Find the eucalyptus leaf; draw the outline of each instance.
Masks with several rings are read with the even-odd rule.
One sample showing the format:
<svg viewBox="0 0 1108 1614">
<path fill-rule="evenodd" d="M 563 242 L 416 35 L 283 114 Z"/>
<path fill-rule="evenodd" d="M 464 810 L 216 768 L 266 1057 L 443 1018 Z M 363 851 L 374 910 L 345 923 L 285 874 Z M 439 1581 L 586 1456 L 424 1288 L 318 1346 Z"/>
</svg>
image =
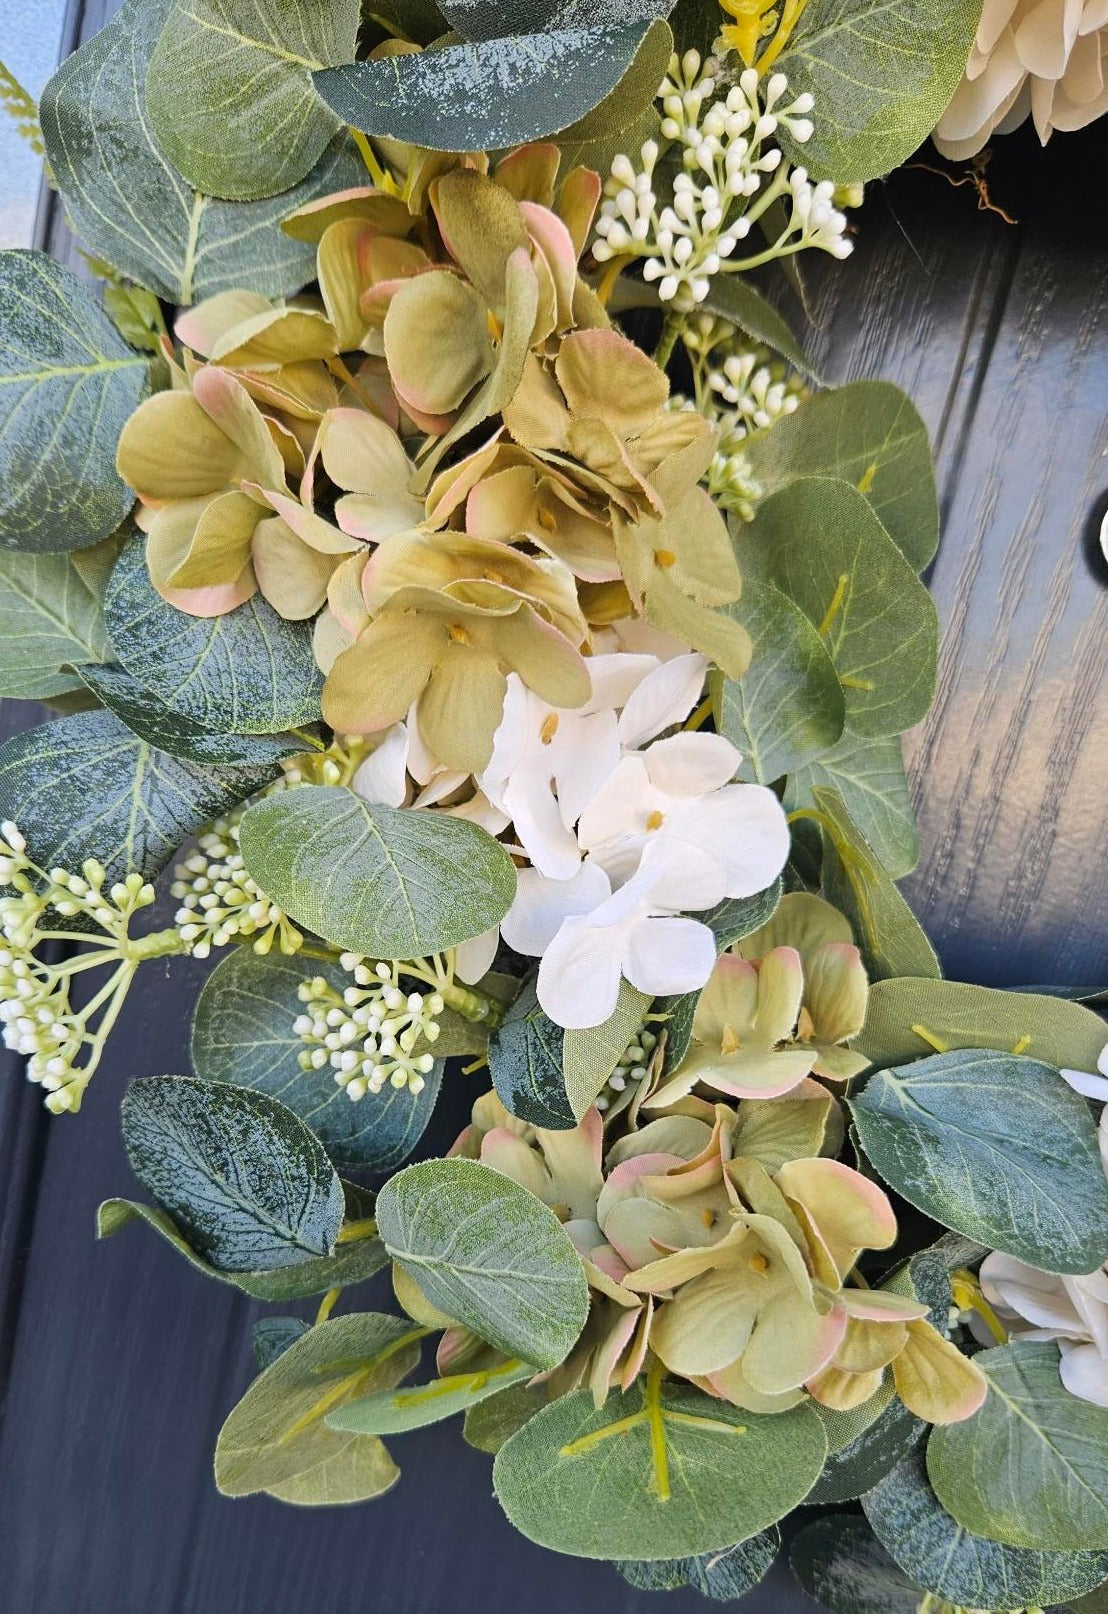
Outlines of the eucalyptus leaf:
<svg viewBox="0 0 1108 1614">
<path fill-rule="evenodd" d="M 803 401 L 793 413 L 776 422 L 773 429 L 752 436 L 744 448 L 753 475 L 769 496 L 797 478 L 812 476 L 844 479 L 863 493 L 887 532 L 916 571 L 922 571 L 936 553 L 939 537 L 939 511 L 928 431 L 909 396 L 889 382 L 864 380 L 837 387 Z"/>
<path fill-rule="evenodd" d="M 924 718 L 930 706 L 935 686 L 938 634 L 937 613 L 929 594 L 882 525 L 865 496 L 849 482 L 834 477 L 808 476 L 791 481 L 761 502 L 754 521 L 744 528 L 738 547 L 740 562 L 749 554 L 753 566 L 789 596 L 808 617 L 824 639 L 843 686 L 847 730 L 870 738 L 898 734 Z"/>
<path fill-rule="evenodd" d="M 921 1586 L 952 1603 L 977 1608 L 1011 1609 L 1052 1605 L 1087 1593 L 1108 1578 L 1108 1552 L 1042 1552 L 1007 1546 L 968 1531 L 943 1508 L 930 1485 L 923 1456 L 918 1453 L 888 1474 L 863 1500 L 865 1515 L 879 1540 L 905 1573 Z"/>
<path fill-rule="evenodd" d="M 274 196 L 297 184 L 315 164 L 338 129 L 337 121 L 312 89 L 313 71 L 353 60 L 360 18 L 359 0 L 267 0 L 263 7 L 250 0 L 172 0 L 150 59 L 146 79 L 147 111 L 156 135 L 172 163 L 192 186 L 211 195 L 239 201 Z"/>
<path fill-rule="evenodd" d="M 78 713 L 21 733 L 0 748 L 0 817 L 15 820 L 28 840 L 31 854 L 41 867 L 78 868 L 92 854 L 106 867 L 111 882 L 136 869 L 149 879 L 158 874 L 186 839 L 257 791 L 273 777 L 273 766 L 218 768 L 181 761 L 139 739 L 110 711 Z"/>
<path fill-rule="evenodd" d="M 367 1500 L 388 1490 L 400 1473 L 382 1443 L 374 1438 L 334 1432 L 323 1422 L 326 1412 L 369 1390 L 394 1385 L 417 1365 L 419 1332 L 405 1319 L 365 1312 L 333 1318 L 314 1327 L 292 1344 L 256 1379 L 223 1423 L 216 1446 L 215 1473 L 217 1486 L 224 1495 L 245 1496 L 262 1490 L 284 1501 L 308 1506 Z"/>
<path fill-rule="evenodd" d="M 1003 1544 L 1041 1551 L 1103 1551 L 1108 1549 L 1108 1409 L 1074 1397 L 1060 1383 L 1058 1349 L 1053 1343 L 1016 1340 L 974 1358 L 989 1380 L 989 1392 L 981 1409 L 966 1421 L 934 1429 L 927 1450 L 927 1474 L 940 1502 L 966 1530 Z"/>
<path fill-rule="evenodd" d="M 891 1065 L 926 1056 L 936 1048 L 950 1052 L 961 1049 L 1017 1050 L 1054 1066 L 1093 1072 L 1106 1039 L 1105 1020 L 1080 1004 L 1044 994 L 1000 990 L 958 982 L 904 978 L 873 983 L 869 993 L 865 1025 L 855 1046 L 876 1064 Z"/>
<path fill-rule="evenodd" d="M 610 1559 L 653 1560 L 695 1556 L 724 1549 L 768 1527 L 803 1500 L 817 1478 L 826 1453 L 826 1440 L 818 1416 L 805 1403 L 773 1416 L 748 1413 L 685 1386 L 665 1385 L 655 1393 L 640 1382 L 624 1395 L 611 1395 L 599 1411 L 588 1391 L 576 1391 L 557 1400 L 533 1418 L 499 1450 L 494 1466 L 494 1489 L 512 1524 L 537 1544 L 575 1556 Z"/>
<path fill-rule="evenodd" d="M 766 785 L 809 764 L 831 750 L 842 737 L 846 706 L 835 665 L 816 628 L 793 601 L 768 581 L 745 580 L 742 599 L 727 610 L 746 630 L 752 642 L 751 665 L 741 680 L 719 679 L 718 728 L 743 754 L 738 777 Z"/>
<path fill-rule="evenodd" d="M 115 17 L 61 64 L 43 92 L 40 113 L 47 156 L 67 210 L 82 240 L 121 272 L 178 307 L 245 284 L 266 297 L 284 297 L 315 276 L 315 246 L 295 240 L 280 229 L 283 218 L 316 198 L 356 185 L 365 177 L 364 164 L 348 134 L 336 134 L 299 185 L 273 198 L 249 203 L 226 203 L 190 186 L 177 172 L 155 134 L 146 110 L 145 83 L 150 57 L 174 0 L 127 0 Z"/>
<path fill-rule="evenodd" d="M 564 1031 L 546 1016 L 537 1001 L 534 979 L 527 980 L 499 1027 L 490 1035 L 488 1052 L 489 1070 L 497 1093 L 507 1109 L 520 1120 L 550 1130 L 571 1130 L 577 1122 L 568 1097 L 562 1068 Z"/>
<path fill-rule="evenodd" d="M 826 786 L 813 784 L 811 789 L 824 833 L 823 890 L 825 897 L 849 917 L 872 981 L 904 976 L 937 978 L 942 974 L 933 948 L 900 892 L 853 821 L 838 791 Z"/>
<path fill-rule="evenodd" d="M 137 536 L 125 546 L 112 573 L 104 603 L 105 616 L 114 651 L 126 671 L 167 706 L 213 734 L 272 734 L 319 719 L 322 681 L 313 657 L 310 624 L 286 621 L 259 594 L 225 615 L 199 619 L 176 609 L 161 598 L 150 581 L 142 538 Z"/>
<path fill-rule="evenodd" d="M 331 1256 L 344 1217 L 344 1198 L 340 1181 L 321 1144 L 293 1112 L 268 1095 L 193 1078 L 162 1076 L 133 1081 L 121 1107 L 124 1143 L 134 1173 L 202 1257 L 225 1271 L 253 1271 L 282 1267 L 313 1257 Z"/>
<path fill-rule="evenodd" d="M 478 1402 L 466 1411 L 463 1429 L 464 1440 L 475 1449 L 494 1455 L 506 1441 L 546 1404 L 549 1398 L 545 1387 L 519 1382 L 489 1398 Z"/>
<path fill-rule="evenodd" d="M 42 252 L 16 249 L 0 252 L 0 548 L 40 553 L 74 550 L 93 545 L 111 534 L 129 513 L 134 497 L 115 469 L 115 453 L 120 431 L 148 390 L 149 358 L 131 350 L 104 312 L 92 288 Z"/>
<path fill-rule="evenodd" d="M 832 748 L 790 772 L 783 801 L 790 811 L 815 805 L 815 788 L 833 788 L 840 796 L 852 820 L 885 871 L 893 880 L 904 877 L 917 865 L 919 848 L 918 831 L 903 762 L 900 736 L 871 739 L 848 733 Z"/>
<path fill-rule="evenodd" d="M 532 1194 L 490 1167 L 466 1159 L 443 1159 L 407 1167 L 387 1183 L 376 1204 L 379 1232 L 395 1262 L 417 1283 L 428 1302 L 506 1354 L 547 1369 L 558 1365 L 573 1347 L 584 1325 L 588 1308 L 588 1287 L 579 1257 L 555 1215 Z"/>
<path fill-rule="evenodd" d="M 110 655 L 98 597 L 66 554 L 25 554 L 0 551 L 0 618 L 5 626 L 0 642 L 0 698 L 43 699 L 82 688 L 80 670 L 100 662 Z"/>
<path fill-rule="evenodd" d="M 712 278 L 708 293 L 702 304 L 704 309 L 727 320 L 749 337 L 768 346 L 810 377 L 815 375 L 805 351 L 786 320 L 770 302 L 755 289 L 746 276 L 721 273 Z M 744 454 L 760 441 L 755 435 L 744 446 Z M 702 38 L 695 46 L 703 55 L 705 42 Z"/>
<path fill-rule="evenodd" d="M 258 955 L 248 948 L 235 948 L 208 977 L 197 1003 L 192 1028 L 192 1063 L 199 1077 L 270 1094 L 291 1109 L 320 1140 L 338 1169 L 394 1170 L 411 1154 L 429 1122 L 440 1087 L 443 1065 L 438 1061 L 419 1095 L 389 1086 L 354 1103 L 334 1081 L 331 1069 L 303 1071 L 299 1061 L 305 1045 L 292 1026 L 304 1009 L 297 992 L 302 982 L 319 974 L 340 993 L 351 984 L 351 976 L 338 965 L 276 954 Z"/>
<path fill-rule="evenodd" d="M 790 1551 L 790 1567 L 803 1589 L 834 1614 L 919 1614 L 924 1592 L 906 1577 L 863 1520 L 853 1516 L 838 1514 L 822 1517 L 804 1527 L 793 1542 Z"/>
<path fill-rule="evenodd" d="M 443 0 L 439 8 L 452 26 L 467 40 L 474 41 L 514 34 L 523 34 L 568 27 L 594 27 L 618 22 L 647 21 L 666 17 L 673 8 L 674 0 L 505 0 Z"/>
<path fill-rule="evenodd" d="M 829 178 L 840 184 L 877 178 L 903 163 L 934 129 L 964 73 L 981 13 L 980 0 L 930 0 L 923 6 L 912 0 L 809 0 L 788 46 L 775 65 L 787 75 L 792 93 L 811 92 L 815 101 L 815 132 L 809 142 L 799 146 L 782 130 L 782 143 L 793 160 L 805 164 L 815 178 Z"/>
<path fill-rule="evenodd" d="M 764 1580 L 779 1553 L 781 1545 L 781 1532 L 774 1526 L 728 1549 L 710 1554 L 669 1560 L 647 1561 L 618 1561 L 615 1566 L 625 1581 L 635 1589 L 665 1591 L 691 1588 L 711 1601 L 722 1602 L 738 1601 Z"/>
<path fill-rule="evenodd" d="M 861 1093 L 847 1100 L 864 1150 L 885 1181 L 912 1204 L 943 1225 L 1040 1268 L 1054 1272 L 1085 1274 L 1108 1260 L 1108 1189 L 1089 1107 L 1052 1066 L 1030 1058 L 991 1051 L 962 1050 L 875 1072 Z"/>
<path fill-rule="evenodd" d="M 479 826 L 446 814 L 369 804 L 341 787 L 306 786 L 265 798 L 249 808 L 241 823 L 240 846 L 250 876 L 297 922 L 340 947 L 379 959 L 414 959 L 449 948 L 487 931 L 503 917 L 515 895 L 515 870 L 507 851 Z"/>
<path fill-rule="evenodd" d="M 96 1230 L 100 1238 L 108 1238 L 130 1223 L 141 1221 L 169 1243 L 192 1267 L 206 1277 L 233 1287 L 255 1299 L 279 1305 L 367 1281 L 388 1264 L 388 1258 L 381 1240 L 371 1234 L 340 1244 L 332 1256 L 305 1258 L 292 1265 L 253 1271 L 227 1271 L 213 1265 L 197 1253 L 168 1214 L 156 1207 L 122 1199 L 110 1199 L 99 1205 Z M 348 1183 L 344 1187 L 347 1219 L 363 1220 L 372 1212 L 372 1195 Z"/>
<path fill-rule="evenodd" d="M 501 1365 L 478 1371 L 457 1373 L 407 1388 L 379 1391 L 350 1401 L 337 1411 L 327 1415 L 327 1427 L 355 1434 L 382 1435 L 405 1433 L 465 1412 L 510 1386 L 533 1378 L 534 1370 L 530 1365 L 510 1359 Z"/>
<path fill-rule="evenodd" d="M 330 69 L 313 75 L 320 97 L 342 121 L 367 134 L 401 140 L 440 151 L 496 150 L 543 138 L 575 126 L 611 92 L 631 67 L 640 50 L 656 52 L 658 38 L 669 39 L 665 23 L 630 22 L 592 28 L 572 27 L 548 32 L 450 45 L 423 55 L 402 55 Z"/>
<path fill-rule="evenodd" d="M 254 1323 L 251 1334 L 252 1349 L 259 1372 L 271 1365 L 287 1349 L 308 1331 L 309 1325 L 298 1317 L 265 1316 Z"/>
<path fill-rule="evenodd" d="M 272 773 L 283 759 L 304 753 L 305 740 L 291 735 L 212 733 L 201 724 L 173 710 L 118 664 L 81 668 L 81 682 L 141 740 L 186 761 L 227 766 L 267 767 Z"/>
<path fill-rule="evenodd" d="M 566 1030 L 563 1041 L 564 1084 L 575 1121 L 579 1122 L 598 1097 L 642 1023 L 652 1000 L 625 980 L 621 980 L 615 1011 L 602 1025 L 584 1030 Z"/>
</svg>

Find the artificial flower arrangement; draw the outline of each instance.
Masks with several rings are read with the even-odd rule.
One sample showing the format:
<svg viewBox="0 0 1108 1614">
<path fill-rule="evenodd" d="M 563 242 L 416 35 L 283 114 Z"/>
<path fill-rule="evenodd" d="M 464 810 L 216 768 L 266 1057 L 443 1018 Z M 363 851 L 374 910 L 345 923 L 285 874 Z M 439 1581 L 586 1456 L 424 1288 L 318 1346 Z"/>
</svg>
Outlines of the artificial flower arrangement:
<svg viewBox="0 0 1108 1614">
<path fill-rule="evenodd" d="M 1070 1608 L 1108 1581 L 1108 1147 L 1104 1023 L 1077 1001 L 948 982 L 897 887 L 917 844 L 898 739 L 930 707 L 938 624 L 923 582 L 939 528 L 927 433 L 908 399 L 884 382 L 825 389 L 752 272 L 818 250 L 845 259 L 863 184 L 907 158 L 955 94 L 981 15 L 964 0 L 876 12 L 851 0 L 568 0 L 388 0 L 363 19 L 356 1 L 131 0 L 60 69 L 38 109 L 47 161 L 104 295 L 41 253 L 0 254 L 1 690 L 63 713 L 0 749 L 0 1018 L 53 1112 L 77 1112 L 134 978 L 149 959 L 220 955 L 195 1006 L 192 1074 L 136 1080 L 122 1103 L 126 1151 L 148 1199 L 104 1204 L 101 1235 L 141 1219 L 206 1276 L 282 1308 L 254 1331 L 259 1373 L 219 1435 L 217 1485 L 304 1505 L 369 1500 L 399 1475 L 386 1441 L 448 1416 L 486 1453 L 507 1518 L 542 1547 L 611 1561 L 632 1586 L 739 1599 L 767 1573 L 796 1506 L 835 1508 L 795 1536 L 790 1560 L 803 1585 L 831 1610 Z M 444 1081 L 472 1082 L 472 1120 L 445 1157 L 408 1166 Z M 356 1286 L 388 1268 L 390 1309 L 359 1310 Z M 172 865 L 164 924 L 137 922 Z"/>
</svg>

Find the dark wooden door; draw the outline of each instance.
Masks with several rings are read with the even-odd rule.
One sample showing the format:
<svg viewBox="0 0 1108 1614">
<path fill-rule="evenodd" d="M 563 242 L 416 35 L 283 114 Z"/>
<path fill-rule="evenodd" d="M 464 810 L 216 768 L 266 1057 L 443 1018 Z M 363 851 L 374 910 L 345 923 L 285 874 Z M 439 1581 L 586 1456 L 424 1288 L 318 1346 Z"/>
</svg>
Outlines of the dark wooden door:
<svg viewBox="0 0 1108 1614">
<path fill-rule="evenodd" d="M 935 434 L 946 527 L 931 581 L 946 633 L 936 710 L 907 743 L 924 847 L 919 869 L 905 886 L 952 976 L 998 984 L 1108 985 L 1108 570 L 1094 538 L 1108 501 L 1108 231 L 1097 195 L 1108 163 L 1108 124 L 1041 151 L 1026 131 L 1001 144 L 988 176 L 993 197 L 1018 223 L 978 209 L 976 193 L 917 167 L 870 191 L 853 259 L 814 275 L 810 347 L 830 379 L 883 375 L 910 391 Z M 620 1614 L 705 1609 L 696 1595 L 635 1594 L 606 1566 L 547 1555 L 512 1532 L 491 1495 L 488 1460 L 464 1446 L 452 1424 L 392 1443 L 405 1472 L 390 1496 L 362 1508 L 295 1511 L 263 1498 L 231 1503 L 214 1492 L 209 1459 L 220 1422 L 250 1379 L 249 1323 L 260 1308 L 195 1276 L 165 1245 L 135 1229 L 102 1246 L 92 1238 L 96 1203 L 131 1186 L 118 1132 L 117 1102 L 130 1076 L 188 1070 L 187 1017 L 204 966 L 177 963 L 145 977 L 79 1118 L 50 1120 L 10 1059 L 0 1086 L 0 1606 L 5 1614 L 299 1614 L 300 1609 L 418 1614 L 554 1614 L 602 1608 Z M 813 1606 L 780 1570 L 744 1604 L 755 1614 L 797 1614 Z M 442 1147 L 462 1122 L 477 1079 L 454 1078 L 428 1144 Z M 69 44 L 96 30 L 112 0 L 70 5 Z M 56 208 L 40 219 L 40 239 L 67 251 Z M 2 713 L 6 734 L 39 715 L 15 702 Z"/>
</svg>

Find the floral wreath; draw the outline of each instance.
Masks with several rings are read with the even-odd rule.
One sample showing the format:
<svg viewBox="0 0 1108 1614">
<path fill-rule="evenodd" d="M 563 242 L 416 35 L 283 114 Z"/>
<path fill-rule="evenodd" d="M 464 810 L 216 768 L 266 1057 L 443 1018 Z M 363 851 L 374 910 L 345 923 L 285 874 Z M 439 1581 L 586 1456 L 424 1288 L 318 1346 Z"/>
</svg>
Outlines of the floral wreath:
<svg viewBox="0 0 1108 1614">
<path fill-rule="evenodd" d="M 60 67 L 36 109 L 5 69 L 2 95 L 41 150 L 99 289 L 40 252 L 0 252 L 0 689 L 58 713 L 0 748 L 0 1021 L 56 1115 L 78 1111 L 136 975 L 153 959 L 219 956 L 194 1006 L 191 1074 L 136 1079 L 122 1101 L 123 1140 L 146 1200 L 104 1203 L 99 1234 L 142 1220 L 203 1274 L 280 1308 L 254 1327 L 258 1375 L 226 1419 L 214 1457 L 218 1488 L 306 1505 L 372 1499 L 399 1477 L 387 1439 L 460 1415 L 512 1524 L 541 1547 L 610 1561 L 632 1586 L 737 1600 L 768 1573 L 795 1507 L 833 1509 L 793 1533 L 790 1562 L 804 1588 L 831 1610 L 1104 1608 L 1108 1545 L 1108 1058 L 1103 1020 L 1078 1000 L 950 982 L 896 885 L 918 855 L 899 738 L 929 711 L 939 628 L 924 581 L 940 528 L 927 432 L 908 398 L 886 382 L 824 386 L 780 310 L 809 252 L 849 256 L 865 184 L 902 163 L 928 134 L 961 159 L 1030 112 L 1043 139 L 1107 111 L 1108 12 L 1100 0 L 954 0 L 874 9 L 858 0 L 383 0 L 373 11 L 353 1 L 127 0 L 118 16 Z M 472 1120 L 444 1156 L 411 1163 L 444 1082 L 472 1082 Z M 380 1306 L 358 1310 L 357 1286 L 377 1277 Z"/>
</svg>

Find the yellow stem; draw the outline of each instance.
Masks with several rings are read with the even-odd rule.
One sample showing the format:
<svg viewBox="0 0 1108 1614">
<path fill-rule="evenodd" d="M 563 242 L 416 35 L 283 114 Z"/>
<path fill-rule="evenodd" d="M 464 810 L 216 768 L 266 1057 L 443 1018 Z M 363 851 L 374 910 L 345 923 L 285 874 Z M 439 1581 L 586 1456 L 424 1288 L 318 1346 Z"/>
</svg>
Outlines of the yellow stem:
<svg viewBox="0 0 1108 1614">
<path fill-rule="evenodd" d="M 827 611 L 818 629 L 820 636 L 828 633 L 840 612 L 843 606 L 849 584 L 849 574 L 840 574 L 835 591 Z"/>
<path fill-rule="evenodd" d="M 664 1417 L 661 1395 L 661 1388 L 665 1373 L 665 1367 L 661 1360 L 656 1358 L 648 1373 L 645 1394 L 645 1407 L 649 1423 L 654 1492 L 660 1502 L 667 1502 L 671 1497 L 671 1492 Z"/>
<path fill-rule="evenodd" d="M 807 0 L 785 0 L 780 23 L 773 37 L 756 64 L 760 73 L 767 71 L 783 52 L 807 4 Z"/>
<path fill-rule="evenodd" d="M 342 1292 L 342 1287 L 332 1287 L 322 1298 L 318 1308 L 314 1326 L 318 1326 L 329 1318 Z"/>
</svg>

